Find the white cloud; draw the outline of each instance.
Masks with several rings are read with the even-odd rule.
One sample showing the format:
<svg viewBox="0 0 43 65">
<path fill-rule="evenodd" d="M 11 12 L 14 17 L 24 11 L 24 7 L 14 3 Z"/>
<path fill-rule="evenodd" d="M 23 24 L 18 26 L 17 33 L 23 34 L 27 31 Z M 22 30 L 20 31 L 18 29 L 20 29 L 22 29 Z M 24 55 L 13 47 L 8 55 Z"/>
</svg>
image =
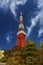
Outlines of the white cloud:
<svg viewBox="0 0 43 65">
<path fill-rule="evenodd" d="M 7 43 L 8 42 L 10 42 L 11 41 L 10 36 L 6 36 Z"/>
<path fill-rule="evenodd" d="M 9 0 L 0 0 L 0 7 L 3 8 L 8 8 L 8 6 Z"/>
<path fill-rule="evenodd" d="M 10 33 L 7 33 L 5 38 L 8 43 L 11 42 L 12 38 L 13 38 L 12 33 L 13 32 L 8 32 Z"/>
<path fill-rule="evenodd" d="M 30 27 L 27 27 L 28 31 L 27 34 L 27 38 L 29 36 L 32 30 L 37 23 L 40 16 L 39 13 L 37 16 L 31 19 L 31 23 Z"/>
<path fill-rule="evenodd" d="M 0 0 L 0 8 L 1 8 L 5 9 L 10 8 L 11 11 L 16 18 L 16 10 L 19 8 L 16 6 L 21 5 L 26 5 L 24 4 L 28 1 L 26 0 Z"/>
<path fill-rule="evenodd" d="M 40 29 L 39 32 L 38 37 L 40 37 L 42 35 L 43 31 L 43 29 Z"/>
<path fill-rule="evenodd" d="M 40 14 L 40 24 L 43 25 L 43 10 L 41 10 L 39 14 Z"/>
<path fill-rule="evenodd" d="M 43 8 L 43 0 L 38 0 L 38 8 Z"/>
<path fill-rule="evenodd" d="M 1 0 L 0 0 L 0 4 L 1 2 Z"/>
<path fill-rule="evenodd" d="M 17 0 L 16 4 L 19 5 L 23 5 L 28 1 L 26 0 Z"/>
<path fill-rule="evenodd" d="M 15 12 L 16 8 L 16 5 L 14 1 L 13 0 L 10 4 L 10 9 L 14 16 L 16 17 L 16 10 Z"/>
<path fill-rule="evenodd" d="M 32 28 L 31 27 L 27 27 L 28 32 L 27 33 L 26 37 L 28 37 L 30 34 Z"/>
<path fill-rule="evenodd" d="M 38 0 L 38 6 L 37 6 L 39 10 L 40 8 L 40 10 L 37 15 L 33 18 L 31 18 L 31 24 L 29 28 L 28 26 L 27 38 L 29 36 L 32 30 L 37 23 L 39 19 L 39 21 L 40 27 L 39 25 L 40 28 L 38 32 L 38 37 L 40 37 L 42 35 L 43 31 L 43 0 Z"/>
<path fill-rule="evenodd" d="M 39 37 L 42 35 L 43 31 L 43 0 L 38 0 L 38 7 L 40 10 L 40 14 L 39 12 L 40 18 L 40 22 L 39 20 L 40 24 L 40 28 L 38 36 Z"/>
</svg>

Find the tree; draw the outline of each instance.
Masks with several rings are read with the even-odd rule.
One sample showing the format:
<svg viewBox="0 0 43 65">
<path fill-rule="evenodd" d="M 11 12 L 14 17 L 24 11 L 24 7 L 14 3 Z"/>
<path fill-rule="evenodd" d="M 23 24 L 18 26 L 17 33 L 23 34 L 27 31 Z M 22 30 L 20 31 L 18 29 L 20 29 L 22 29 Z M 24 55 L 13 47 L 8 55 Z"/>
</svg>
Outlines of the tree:
<svg viewBox="0 0 43 65">
<path fill-rule="evenodd" d="M 11 50 L 12 52 L 11 53 L 11 57 L 9 57 L 6 65 L 24 65 L 23 61 L 24 61 L 21 56 L 22 56 L 23 48 L 19 47 L 15 47 Z"/>
<path fill-rule="evenodd" d="M 2 62 L 6 63 L 8 60 L 8 59 L 11 55 L 11 50 L 5 50 L 3 54 L 4 54 L 4 57 L 2 57 L 1 62 Z"/>
<path fill-rule="evenodd" d="M 39 47 L 38 52 L 39 64 L 42 65 L 43 65 L 43 42 L 41 42 Z"/>
<path fill-rule="evenodd" d="M 26 62 L 25 61 L 25 65 L 38 65 L 38 52 L 37 54 L 38 50 L 37 52 L 37 47 L 36 47 L 34 42 L 30 40 L 28 42 L 27 40 L 27 45 L 25 49 L 24 47 L 24 51 L 23 55 L 22 55 Z"/>
<path fill-rule="evenodd" d="M 6 65 L 38 65 L 38 58 L 37 47 L 36 47 L 34 42 L 30 40 L 26 42 L 28 43 L 27 44 L 26 47 L 22 48 L 23 47 L 18 47 L 16 46 L 12 48 L 11 52 L 11 56 L 9 57 Z"/>
<path fill-rule="evenodd" d="M 19 65 L 19 62 L 14 58 L 16 57 L 10 57 L 8 60 L 8 61 L 6 65 Z"/>
</svg>

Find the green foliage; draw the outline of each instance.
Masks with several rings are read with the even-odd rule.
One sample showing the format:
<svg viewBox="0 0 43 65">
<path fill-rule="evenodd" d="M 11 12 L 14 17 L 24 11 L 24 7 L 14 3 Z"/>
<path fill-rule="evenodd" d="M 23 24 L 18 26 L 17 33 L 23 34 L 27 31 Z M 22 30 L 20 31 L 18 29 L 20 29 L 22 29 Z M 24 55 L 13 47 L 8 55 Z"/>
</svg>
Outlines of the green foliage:
<svg viewBox="0 0 43 65">
<path fill-rule="evenodd" d="M 39 48 L 43 49 L 43 42 L 41 42 Z"/>
<path fill-rule="evenodd" d="M 19 62 L 17 60 L 16 61 L 14 57 L 10 57 L 12 58 L 9 58 L 7 64 L 5 65 L 19 65 Z"/>
<path fill-rule="evenodd" d="M 5 56 L 3 59 L 4 62 L 6 62 L 6 65 L 38 65 L 38 53 L 37 48 L 34 42 L 30 40 L 26 42 L 28 43 L 27 44 L 25 48 L 17 47 L 12 48 L 12 50 L 11 51 L 5 50 L 4 54 Z"/>
<path fill-rule="evenodd" d="M 30 40 L 31 41 L 27 41 L 27 45 L 24 50 L 23 55 L 23 56 L 26 60 L 25 64 L 28 65 L 35 65 L 36 64 L 37 65 L 38 63 L 37 64 L 38 60 L 38 55 L 37 51 L 38 53 L 37 48 L 34 42 Z"/>
<path fill-rule="evenodd" d="M 12 56 L 8 58 L 8 60 L 6 65 L 24 65 L 24 61 L 21 56 L 22 56 L 23 49 L 19 47 L 16 47 L 12 49 L 12 53 L 11 54 Z"/>
<path fill-rule="evenodd" d="M 5 62 L 4 63 L 8 61 L 8 59 L 11 55 L 11 50 L 5 50 L 4 53 L 4 57 L 2 57 L 1 62 Z"/>
</svg>

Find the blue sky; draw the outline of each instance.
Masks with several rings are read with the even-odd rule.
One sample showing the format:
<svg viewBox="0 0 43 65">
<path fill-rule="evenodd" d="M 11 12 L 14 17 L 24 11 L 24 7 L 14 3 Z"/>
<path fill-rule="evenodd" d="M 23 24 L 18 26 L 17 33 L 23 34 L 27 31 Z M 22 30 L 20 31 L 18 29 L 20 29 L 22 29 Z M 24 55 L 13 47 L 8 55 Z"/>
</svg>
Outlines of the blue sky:
<svg viewBox="0 0 43 65">
<path fill-rule="evenodd" d="M 33 0 L 0 0 L 0 49 L 10 49 L 15 45 L 17 37 L 17 35 L 16 35 L 18 30 L 19 22 L 20 13 L 22 10 L 23 16 L 23 21 L 25 29 L 26 35 L 27 33 L 26 38 L 28 40 L 32 40 L 37 44 L 35 45 L 39 45 L 40 42 L 43 42 L 43 1 L 41 0 L 35 0 L 37 1 Z"/>
</svg>

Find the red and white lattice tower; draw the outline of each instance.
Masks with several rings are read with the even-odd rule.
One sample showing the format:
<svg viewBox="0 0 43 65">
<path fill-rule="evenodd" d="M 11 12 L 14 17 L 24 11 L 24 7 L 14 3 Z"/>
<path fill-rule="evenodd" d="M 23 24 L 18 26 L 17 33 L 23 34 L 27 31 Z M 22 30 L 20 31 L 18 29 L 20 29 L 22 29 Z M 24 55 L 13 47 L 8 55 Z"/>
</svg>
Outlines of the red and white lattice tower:
<svg viewBox="0 0 43 65">
<path fill-rule="evenodd" d="M 16 46 L 25 47 L 26 45 L 26 33 L 24 31 L 23 19 L 22 12 L 20 12 L 20 22 L 17 34 L 17 37 Z"/>
</svg>

